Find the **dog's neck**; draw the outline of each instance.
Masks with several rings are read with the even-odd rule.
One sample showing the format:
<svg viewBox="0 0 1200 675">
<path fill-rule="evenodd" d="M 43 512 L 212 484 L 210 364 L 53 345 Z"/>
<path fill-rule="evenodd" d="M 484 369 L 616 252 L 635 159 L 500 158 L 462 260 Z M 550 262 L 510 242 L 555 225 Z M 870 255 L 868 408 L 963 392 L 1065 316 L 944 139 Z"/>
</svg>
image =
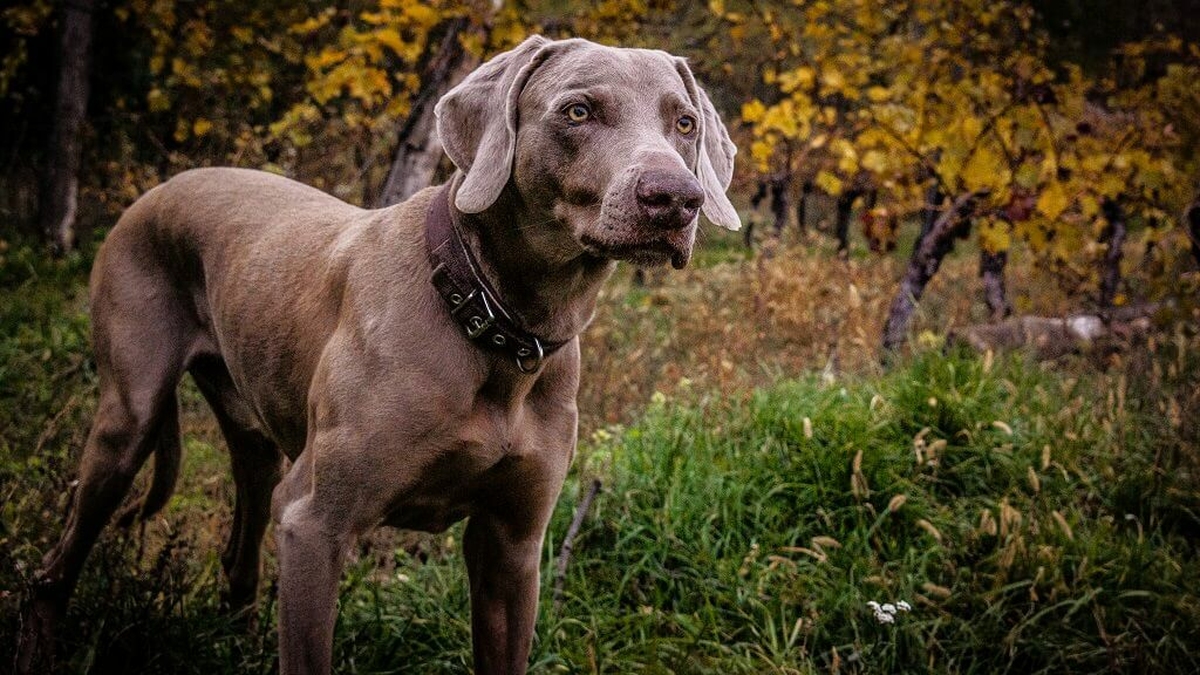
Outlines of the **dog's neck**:
<svg viewBox="0 0 1200 675">
<path fill-rule="evenodd" d="M 490 208 L 478 214 L 465 214 L 452 207 L 452 214 L 466 245 L 480 263 L 482 273 L 523 329 L 549 343 L 568 341 L 582 332 L 592 319 L 599 290 L 615 268 L 615 262 L 584 252 L 571 236 L 565 225 L 558 223 L 550 213 L 528 207 L 510 185 Z M 457 179 L 451 187 L 451 205 L 458 186 Z"/>
</svg>

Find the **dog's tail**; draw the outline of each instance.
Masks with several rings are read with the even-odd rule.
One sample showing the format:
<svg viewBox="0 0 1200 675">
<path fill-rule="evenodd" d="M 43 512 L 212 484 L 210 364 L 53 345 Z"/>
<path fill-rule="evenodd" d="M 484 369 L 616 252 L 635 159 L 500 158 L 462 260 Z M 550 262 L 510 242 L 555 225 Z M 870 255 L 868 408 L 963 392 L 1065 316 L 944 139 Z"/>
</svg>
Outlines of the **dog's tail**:
<svg viewBox="0 0 1200 675">
<path fill-rule="evenodd" d="M 135 519 L 146 520 L 157 513 L 167 504 L 175 489 L 180 470 L 182 453 L 179 420 L 178 401 L 172 394 L 165 403 L 166 407 L 153 441 L 155 443 L 153 472 L 150 486 L 140 500 L 129 504 L 120 513 L 117 520 L 118 525 L 123 528 L 131 526 Z"/>
</svg>

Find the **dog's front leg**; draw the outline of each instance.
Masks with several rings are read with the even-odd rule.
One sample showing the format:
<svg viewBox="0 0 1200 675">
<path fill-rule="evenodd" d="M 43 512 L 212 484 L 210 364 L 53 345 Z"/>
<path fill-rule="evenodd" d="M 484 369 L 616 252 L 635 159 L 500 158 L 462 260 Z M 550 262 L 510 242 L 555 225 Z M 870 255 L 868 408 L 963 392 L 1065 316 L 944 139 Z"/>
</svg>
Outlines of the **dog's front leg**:
<svg viewBox="0 0 1200 675">
<path fill-rule="evenodd" d="M 339 583 L 350 539 L 349 535 L 341 532 L 336 521 L 323 517 L 315 506 L 312 493 L 293 500 L 277 499 L 290 487 L 286 480 L 277 492 L 276 525 L 275 533 L 280 564 L 279 595 L 280 672 L 284 675 L 327 675 L 331 670 L 331 654 Z M 296 469 L 304 469 L 303 460 Z M 295 477 L 295 468 L 289 478 Z"/>
<path fill-rule="evenodd" d="M 539 587 L 539 566 L 545 523 L 514 523 L 512 517 L 506 518 L 490 513 L 476 513 L 470 517 L 464 539 L 464 549 L 470 582 L 473 651 L 476 675 L 522 674 L 526 672 L 528 657 L 537 611 Z"/>
</svg>

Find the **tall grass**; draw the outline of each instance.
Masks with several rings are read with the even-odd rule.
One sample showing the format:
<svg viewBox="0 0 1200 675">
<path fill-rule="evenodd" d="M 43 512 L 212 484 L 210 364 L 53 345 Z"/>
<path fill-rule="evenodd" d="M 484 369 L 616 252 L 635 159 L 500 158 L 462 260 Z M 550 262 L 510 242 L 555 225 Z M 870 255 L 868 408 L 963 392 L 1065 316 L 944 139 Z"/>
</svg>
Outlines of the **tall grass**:
<svg viewBox="0 0 1200 675">
<path fill-rule="evenodd" d="M 1193 672 L 1200 668 L 1200 568 L 1195 544 L 1200 504 L 1193 443 L 1182 429 L 1128 399 L 1118 407 L 1120 379 L 1066 380 L 1032 363 L 924 355 L 885 377 L 828 385 L 814 378 L 791 380 L 732 401 L 692 393 L 675 400 L 656 399 L 640 422 L 618 435 L 593 440 L 555 515 L 546 563 L 567 526 L 580 484 L 598 474 L 607 484 L 574 545 L 562 611 L 543 605 L 534 659 L 537 672 L 761 673 L 846 672 Z M 456 548 L 448 546 L 437 561 L 399 567 L 399 577 L 371 580 L 359 569 L 344 594 L 338 653 L 346 672 L 463 672 L 469 662 L 465 581 Z M 880 624 L 866 602 L 911 602 L 894 624 Z"/>
</svg>

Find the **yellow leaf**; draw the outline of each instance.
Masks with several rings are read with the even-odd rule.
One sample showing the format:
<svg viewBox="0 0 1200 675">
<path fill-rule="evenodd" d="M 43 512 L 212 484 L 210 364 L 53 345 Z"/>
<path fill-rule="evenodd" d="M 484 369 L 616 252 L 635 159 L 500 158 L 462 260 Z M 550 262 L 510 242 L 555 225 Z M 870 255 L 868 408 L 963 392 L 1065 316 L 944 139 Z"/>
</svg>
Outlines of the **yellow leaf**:
<svg viewBox="0 0 1200 675">
<path fill-rule="evenodd" d="M 1003 177 L 1003 162 L 985 146 L 977 148 L 960 174 L 960 178 L 968 190 L 978 190 L 984 188 L 992 188 L 999 187 Z"/>
<path fill-rule="evenodd" d="M 742 105 L 742 117 L 744 121 L 752 124 L 760 122 L 765 116 L 766 112 L 766 107 L 759 99 L 754 99 Z"/>
<path fill-rule="evenodd" d="M 1126 181 L 1122 176 L 1112 173 L 1107 173 L 1101 177 L 1098 188 L 1099 193 L 1105 197 L 1116 198 L 1120 196 L 1124 191 L 1127 185 Z"/>
<path fill-rule="evenodd" d="M 1038 167 L 1029 163 L 1023 163 L 1016 172 L 1015 181 L 1020 187 L 1030 190 L 1036 187 L 1040 178 L 1040 171 Z"/>
<path fill-rule="evenodd" d="M 826 65 L 823 69 L 821 77 L 821 84 L 828 90 L 835 92 L 842 91 L 846 86 L 846 80 L 842 73 L 830 65 Z"/>
<path fill-rule="evenodd" d="M 888 167 L 886 155 L 878 150 L 871 149 L 864 153 L 861 162 L 862 167 L 870 171 L 877 173 L 884 173 Z"/>
<path fill-rule="evenodd" d="M 203 118 L 198 118 L 193 122 L 192 129 L 192 133 L 197 137 L 201 137 L 205 135 L 213 128 L 213 124 L 210 120 Z"/>
<path fill-rule="evenodd" d="M 773 145 L 764 140 L 755 140 L 751 146 L 751 155 L 754 160 L 761 171 L 766 171 L 769 167 L 769 162 L 773 154 Z"/>
<path fill-rule="evenodd" d="M 405 53 L 405 46 L 398 32 L 393 28 L 382 28 L 375 32 L 375 37 L 380 43 L 389 48 L 398 56 L 404 57 Z"/>
<path fill-rule="evenodd" d="M 1090 195 L 1085 194 L 1079 198 L 1080 210 L 1086 220 L 1091 220 L 1100 214 L 1100 205 L 1097 199 Z"/>
<path fill-rule="evenodd" d="M 980 135 L 982 127 L 982 122 L 976 116 L 968 115 L 963 118 L 961 122 L 963 137 L 967 140 L 972 140 Z"/>
<path fill-rule="evenodd" d="M 810 90 L 814 81 L 815 74 L 812 68 L 806 66 L 802 66 L 793 70 L 787 71 L 778 76 L 778 80 L 781 91 L 788 93 L 798 90 Z"/>
<path fill-rule="evenodd" d="M 151 112 L 161 112 L 167 110 L 170 106 L 170 101 L 166 94 L 160 89 L 154 87 L 147 95 L 147 104 Z"/>
<path fill-rule="evenodd" d="M 1049 220 L 1056 220 L 1066 209 L 1069 204 L 1069 200 L 1061 184 L 1057 182 L 1053 182 L 1048 187 L 1043 190 L 1038 199 L 1037 204 L 1037 210 Z"/>
<path fill-rule="evenodd" d="M 981 224 L 978 230 L 978 234 L 981 248 L 991 253 L 997 253 L 1008 250 L 1011 245 L 1011 236 L 1006 226 L 996 221 L 988 220 Z"/>
<path fill-rule="evenodd" d="M 835 196 L 841 194 L 843 186 L 842 180 L 836 176 L 826 171 L 819 171 L 814 180 L 815 184 L 823 191 L 827 194 Z"/>
</svg>

